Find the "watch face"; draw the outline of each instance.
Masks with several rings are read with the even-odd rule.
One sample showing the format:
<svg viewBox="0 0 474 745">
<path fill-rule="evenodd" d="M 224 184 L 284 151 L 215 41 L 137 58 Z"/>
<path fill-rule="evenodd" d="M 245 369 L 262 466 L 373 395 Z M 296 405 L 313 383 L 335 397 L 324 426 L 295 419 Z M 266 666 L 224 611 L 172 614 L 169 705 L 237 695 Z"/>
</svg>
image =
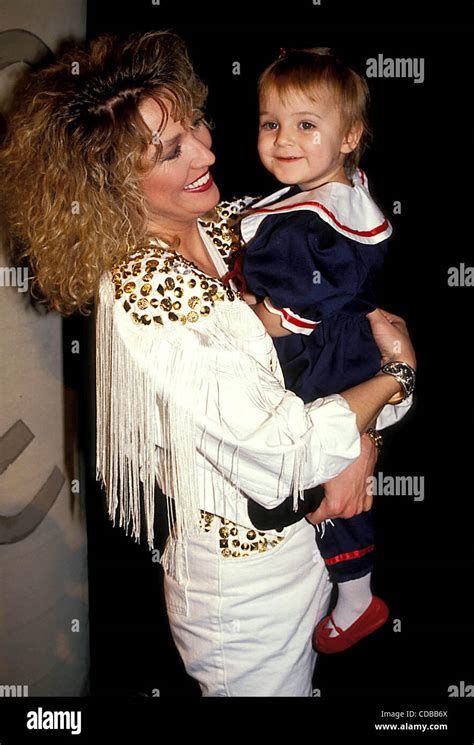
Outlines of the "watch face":
<svg viewBox="0 0 474 745">
<path fill-rule="evenodd" d="M 407 396 L 411 394 L 414 388 L 415 380 L 415 373 L 406 363 L 400 362 L 389 362 L 384 367 L 385 371 L 397 377 L 403 385 Z"/>
</svg>

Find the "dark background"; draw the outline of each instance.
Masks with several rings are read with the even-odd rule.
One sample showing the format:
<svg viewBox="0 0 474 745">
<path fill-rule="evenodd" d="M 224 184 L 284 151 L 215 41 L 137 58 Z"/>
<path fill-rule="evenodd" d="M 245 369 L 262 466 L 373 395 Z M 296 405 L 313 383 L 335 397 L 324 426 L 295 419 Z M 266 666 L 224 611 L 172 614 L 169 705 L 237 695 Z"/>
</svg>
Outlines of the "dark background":
<svg viewBox="0 0 474 745">
<path fill-rule="evenodd" d="M 379 496 L 376 500 L 376 565 L 373 588 L 390 604 L 391 619 L 380 631 L 341 655 L 319 658 L 313 683 L 324 698 L 392 696 L 409 698 L 412 704 L 426 696 L 446 702 L 448 685 L 473 684 L 472 545 L 473 491 L 472 484 L 472 316 L 474 287 L 448 287 L 447 271 L 450 266 L 474 266 L 471 230 L 474 131 L 472 119 L 473 47 L 472 3 L 435 7 L 428 3 L 397 3 L 384 10 L 369 4 L 324 3 L 319 7 L 300 0 L 282 5 L 261 2 L 218 5 L 163 0 L 158 7 L 142 0 L 122 6 L 90 0 L 88 7 L 88 38 L 107 31 L 123 37 L 136 30 L 170 29 L 184 37 L 197 71 L 210 87 L 207 111 L 215 123 L 213 137 L 217 163 L 212 169 L 223 198 L 269 193 L 279 187 L 259 163 L 256 151 L 257 120 L 256 81 L 261 70 L 277 56 L 281 46 L 330 46 L 362 75 L 370 56 L 425 58 L 425 82 L 416 84 L 410 79 L 368 79 L 372 100 L 371 119 L 376 138 L 362 161 L 373 195 L 395 227 L 392 247 L 378 291 L 380 306 L 405 317 L 417 349 L 419 364 L 415 406 L 403 422 L 385 434 L 385 449 L 378 467 L 386 475 L 424 477 L 425 500 L 416 502 L 412 496 Z M 170 637 L 162 595 L 162 571 L 144 544 L 138 545 L 106 519 L 102 493 L 95 481 L 94 446 L 94 381 L 84 368 L 77 381 L 83 397 L 82 446 L 87 467 L 87 505 L 89 538 L 91 649 L 91 693 L 95 696 L 152 695 L 157 688 L 162 696 L 200 696 L 198 685 L 187 676 Z M 81 327 L 89 346 L 88 370 L 93 362 L 93 327 L 89 321 Z M 75 322 L 67 322 L 65 333 L 78 338 Z M 240 61 L 241 76 L 231 74 L 234 61 Z M 401 201 L 401 215 L 392 214 L 394 201 Z M 393 631 L 393 620 L 399 619 L 401 631 Z"/>
</svg>

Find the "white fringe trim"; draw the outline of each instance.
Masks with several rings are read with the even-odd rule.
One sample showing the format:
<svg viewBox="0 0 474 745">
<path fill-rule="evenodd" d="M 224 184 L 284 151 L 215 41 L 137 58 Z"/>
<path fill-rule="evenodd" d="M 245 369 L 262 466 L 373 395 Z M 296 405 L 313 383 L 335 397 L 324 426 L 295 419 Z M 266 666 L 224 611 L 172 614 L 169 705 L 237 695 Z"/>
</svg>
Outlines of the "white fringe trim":
<svg viewBox="0 0 474 745">
<path fill-rule="evenodd" d="M 219 313 L 219 324 L 211 318 L 203 320 L 202 334 L 197 328 L 174 326 L 167 329 L 135 325 L 115 297 L 114 285 L 107 274 L 101 283 L 96 321 L 96 364 L 97 412 L 96 478 L 102 480 L 107 496 L 107 512 L 115 527 L 118 513 L 118 524 L 139 543 L 144 518 L 146 540 L 151 551 L 154 547 L 155 487 L 158 475 L 162 491 L 167 497 L 169 537 L 161 561 L 164 570 L 179 582 L 184 582 L 184 549 L 186 537 L 200 532 L 200 492 L 196 461 L 197 430 L 195 423 L 195 403 L 214 389 L 219 397 L 218 358 L 226 350 L 234 352 L 232 359 L 236 376 L 249 376 L 257 382 L 262 372 L 262 365 L 249 354 L 239 354 L 239 339 L 245 349 L 250 324 L 247 306 L 233 308 L 229 313 Z M 238 442 L 231 456 L 230 479 L 221 471 L 218 476 L 220 493 L 233 496 L 225 516 L 230 518 L 230 507 L 243 498 L 239 484 L 239 446 Z M 305 446 L 303 442 L 287 455 L 293 459 L 293 505 L 295 510 L 303 495 L 302 476 L 305 459 Z M 272 404 L 265 398 L 265 385 L 256 385 L 251 392 L 256 406 L 271 413 Z M 201 450 L 205 453 L 205 433 L 201 440 Z M 282 472 L 286 456 L 282 455 Z"/>
</svg>

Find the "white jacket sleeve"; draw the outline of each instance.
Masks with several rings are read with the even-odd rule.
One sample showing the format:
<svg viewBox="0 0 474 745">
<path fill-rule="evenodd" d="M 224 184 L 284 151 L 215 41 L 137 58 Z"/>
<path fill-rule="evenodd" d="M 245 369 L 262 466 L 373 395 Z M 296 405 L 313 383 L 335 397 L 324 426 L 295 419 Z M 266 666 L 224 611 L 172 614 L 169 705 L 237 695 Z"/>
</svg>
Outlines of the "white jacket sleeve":
<svg viewBox="0 0 474 745">
<path fill-rule="evenodd" d="M 176 373 L 167 383 L 172 386 L 183 412 L 193 410 L 197 456 L 201 468 L 216 471 L 228 482 L 266 508 L 276 507 L 290 495 L 324 482 L 337 475 L 360 455 L 360 437 L 356 424 L 356 417 L 343 397 L 335 394 L 306 405 L 292 392 L 285 390 L 278 378 L 250 355 L 231 347 L 214 346 L 211 337 L 188 333 L 182 335 L 187 347 L 182 360 L 176 359 L 172 366 Z M 161 399 L 161 419 L 170 413 L 168 388 Z M 167 442 L 177 435 L 169 434 L 160 444 Z"/>
<path fill-rule="evenodd" d="M 376 421 L 376 429 L 381 430 L 393 425 L 400 421 L 407 413 L 413 404 L 413 393 L 407 399 L 395 405 L 386 404 L 381 411 Z"/>
</svg>

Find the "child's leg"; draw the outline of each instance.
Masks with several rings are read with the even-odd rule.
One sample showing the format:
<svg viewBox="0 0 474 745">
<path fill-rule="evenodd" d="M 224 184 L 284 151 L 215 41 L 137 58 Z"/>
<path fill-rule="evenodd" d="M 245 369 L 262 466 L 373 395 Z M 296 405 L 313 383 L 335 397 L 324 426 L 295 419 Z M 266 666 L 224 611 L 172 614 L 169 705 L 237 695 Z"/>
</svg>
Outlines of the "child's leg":
<svg viewBox="0 0 474 745">
<path fill-rule="evenodd" d="M 340 636 L 338 629 L 344 631 L 350 627 L 367 611 L 373 616 L 376 608 L 371 606 L 373 599 L 371 588 L 371 578 L 373 566 L 374 533 L 372 512 L 368 511 L 349 519 L 339 519 L 329 520 L 316 528 L 316 540 L 332 581 L 338 585 L 338 598 L 337 603 L 331 615 L 332 620 L 320 625 L 325 627 L 325 639 Z M 376 609 L 376 615 L 385 616 L 387 611 L 386 606 L 380 601 L 382 605 Z M 374 619 L 370 618 L 370 623 L 360 636 L 364 636 L 371 632 Z"/>
</svg>

